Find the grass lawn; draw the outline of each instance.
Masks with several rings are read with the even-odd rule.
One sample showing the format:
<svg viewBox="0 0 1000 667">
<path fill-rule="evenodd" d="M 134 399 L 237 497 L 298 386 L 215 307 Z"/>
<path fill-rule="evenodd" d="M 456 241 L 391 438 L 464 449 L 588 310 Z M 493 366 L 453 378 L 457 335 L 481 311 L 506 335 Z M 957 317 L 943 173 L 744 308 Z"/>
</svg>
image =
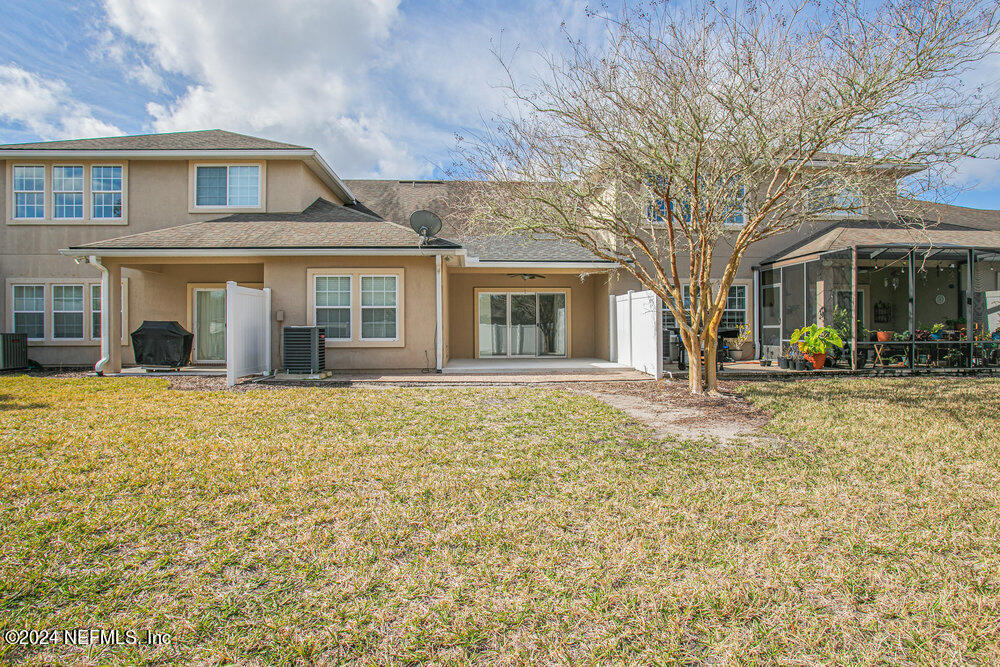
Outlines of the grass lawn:
<svg viewBox="0 0 1000 667">
<path fill-rule="evenodd" d="M 775 416 L 763 438 L 726 445 L 656 439 L 647 428 L 593 398 L 533 388 L 291 389 L 237 392 L 174 391 L 158 380 L 6 378 L 0 379 L 0 628 L 142 628 L 171 634 L 169 647 L 0 647 L 0 661 L 51 662 L 365 662 L 481 661 L 498 662 L 720 661 L 845 662 L 999 662 L 1000 652 L 1000 382 L 992 379 L 857 379 L 745 385 L 743 393 Z"/>
</svg>

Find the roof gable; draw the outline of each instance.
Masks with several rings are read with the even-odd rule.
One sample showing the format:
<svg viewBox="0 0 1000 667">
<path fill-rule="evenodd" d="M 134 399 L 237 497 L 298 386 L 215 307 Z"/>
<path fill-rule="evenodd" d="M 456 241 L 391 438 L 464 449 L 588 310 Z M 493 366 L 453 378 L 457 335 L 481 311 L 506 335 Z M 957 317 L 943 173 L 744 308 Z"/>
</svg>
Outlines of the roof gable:
<svg viewBox="0 0 1000 667">
<path fill-rule="evenodd" d="M 1 150 L 146 150 L 311 150 L 307 147 L 217 129 L 153 134 L 51 141 L 0 145 Z"/>
<path fill-rule="evenodd" d="M 301 212 L 253 213 L 238 213 L 216 219 L 212 221 L 248 222 L 253 221 L 314 222 L 347 222 L 382 221 L 380 217 L 358 202 L 344 206 L 336 204 L 320 197 Z"/>
</svg>

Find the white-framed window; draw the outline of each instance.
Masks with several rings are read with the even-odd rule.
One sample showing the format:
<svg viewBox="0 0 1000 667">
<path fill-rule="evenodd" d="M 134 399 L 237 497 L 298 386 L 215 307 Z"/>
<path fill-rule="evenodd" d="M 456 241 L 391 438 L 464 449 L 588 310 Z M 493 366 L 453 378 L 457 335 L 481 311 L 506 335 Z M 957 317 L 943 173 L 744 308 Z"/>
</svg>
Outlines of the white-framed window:
<svg viewBox="0 0 1000 667">
<path fill-rule="evenodd" d="M 808 199 L 811 212 L 833 216 L 858 216 L 863 214 L 864 208 L 864 201 L 862 193 L 857 189 L 832 178 L 821 179 L 810 191 Z"/>
<path fill-rule="evenodd" d="M 91 320 L 90 324 L 91 332 L 91 338 L 100 340 L 101 336 L 101 286 L 99 283 L 90 285 L 90 308 Z"/>
<path fill-rule="evenodd" d="M 83 167 L 79 165 L 57 165 L 52 167 L 53 219 L 84 219 L 84 184 Z"/>
<path fill-rule="evenodd" d="M 92 165 L 91 170 L 91 218 L 96 219 L 121 219 L 123 215 L 123 167 L 119 165 Z"/>
<path fill-rule="evenodd" d="M 318 275 L 314 277 L 315 311 L 315 324 L 326 328 L 326 340 L 350 340 L 352 336 L 352 279 L 350 275 Z"/>
<path fill-rule="evenodd" d="M 748 320 L 747 299 L 747 285 L 738 284 L 730 287 L 727 295 L 726 304 L 719 326 L 720 329 L 737 329 L 746 325 Z M 664 304 L 663 309 L 663 328 L 676 328 L 676 321 L 672 313 Z M 685 285 L 683 289 L 684 308 L 690 307 L 691 300 L 689 286 Z"/>
<path fill-rule="evenodd" d="M 394 275 L 362 275 L 360 280 L 361 312 L 361 340 L 394 340 L 398 338 L 397 332 L 398 310 L 398 278 Z"/>
<path fill-rule="evenodd" d="M 13 167 L 12 173 L 13 177 L 14 208 L 13 215 L 15 219 L 44 219 L 45 181 L 45 167 L 36 165 L 23 166 L 23 165 Z"/>
<path fill-rule="evenodd" d="M 84 287 L 81 283 L 74 285 L 52 285 L 52 339 L 60 339 L 78 340 L 84 338 Z"/>
<path fill-rule="evenodd" d="M 747 285 L 732 285 L 729 290 L 727 296 L 726 304 L 720 324 L 720 328 L 725 329 L 739 329 L 747 324 Z"/>
<path fill-rule="evenodd" d="M 746 215 L 746 188 L 740 179 L 728 181 L 732 184 L 725 189 L 731 196 L 724 206 L 724 210 L 716 213 L 723 219 L 723 225 L 729 227 L 741 227 L 745 225 Z M 671 201 L 669 205 L 662 199 L 653 197 L 647 207 L 647 219 L 653 222 L 666 222 L 670 217 L 667 211 L 674 211 L 675 201 Z M 692 220 L 691 204 L 684 200 L 679 200 L 680 212 L 676 214 L 687 224 Z M 718 179 L 717 183 L 720 190 L 722 189 L 722 179 Z"/>
<path fill-rule="evenodd" d="M 199 207 L 222 207 L 255 208 L 260 206 L 260 180 L 261 170 L 259 165 L 197 165 L 195 169 L 195 205 Z"/>
<path fill-rule="evenodd" d="M 29 339 L 40 340 L 44 338 L 45 302 L 45 286 L 38 284 L 33 285 L 13 285 L 13 328 L 15 333 L 26 333 Z"/>
</svg>

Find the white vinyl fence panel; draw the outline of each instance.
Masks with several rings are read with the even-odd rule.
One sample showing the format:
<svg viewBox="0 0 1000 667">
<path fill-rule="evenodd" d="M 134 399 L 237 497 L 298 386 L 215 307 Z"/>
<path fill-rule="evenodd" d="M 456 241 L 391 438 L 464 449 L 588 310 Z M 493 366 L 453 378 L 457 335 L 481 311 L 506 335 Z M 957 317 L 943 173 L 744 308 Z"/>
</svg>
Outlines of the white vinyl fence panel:
<svg viewBox="0 0 1000 667">
<path fill-rule="evenodd" d="M 227 384 L 232 387 L 240 377 L 258 374 L 266 374 L 270 372 L 271 329 L 270 324 L 271 294 L 269 288 L 255 289 L 239 286 L 231 280 L 226 286 L 226 356 Z"/>
<path fill-rule="evenodd" d="M 659 299 L 652 291 L 642 291 L 612 297 L 614 302 L 611 311 L 613 315 L 613 353 L 617 362 L 653 376 L 658 379 L 663 376 L 662 334 L 662 307 Z"/>
</svg>

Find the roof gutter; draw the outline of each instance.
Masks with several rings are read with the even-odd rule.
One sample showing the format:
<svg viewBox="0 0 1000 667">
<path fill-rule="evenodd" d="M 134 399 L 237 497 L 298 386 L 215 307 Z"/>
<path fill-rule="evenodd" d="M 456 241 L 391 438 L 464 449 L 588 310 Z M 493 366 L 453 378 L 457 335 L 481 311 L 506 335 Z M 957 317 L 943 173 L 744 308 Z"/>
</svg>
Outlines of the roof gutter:
<svg viewBox="0 0 1000 667">
<path fill-rule="evenodd" d="M 96 255 L 102 258 L 155 257 L 249 257 L 272 256 L 343 256 L 347 255 L 402 256 L 463 255 L 465 250 L 456 248 L 354 248 L 306 247 L 284 248 L 113 248 L 100 248 L 73 247 L 58 250 L 61 255 L 72 257 L 87 257 Z"/>
<path fill-rule="evenodd" d="M 323 172 L 330 177 L 333 182 L 332 188 L 347 203 L 354 203 L 358 201 L 353 193 L 346 184 L 333 170 L 317 151 L 313 150 L 311 155 L 312 160 L 319 168 Z M 318 174 L 322 178 L 322 174 Z M 332 185 L 328 182 L 327 185 Z"/>
<path fill-rule="evenodd" d="M 111 360 L 111 331 L 110 312 L 107 306 L 107 300 L 110 293 L 110 272 L 101 262 L 99 257 L 92 255 L 87 257 L 87 262 L 99 270 L 101 274 L 101 301 L 102 305 L 101 314 L 101 357 L 95 365 L 94 369 L 97 376 L 103 376 L 105 369 Z"/>
<path fill-rule="evenodd" d="M 466 266 L 471 266 L 505 268 L 567 268 L 590 269 L 605 269 L 612 268 L 618 264 L 614 262 L 595 262 L 551 261 L 484 261 L 477 258 L 470 257 L 466 259 Z"/>
</svg>

